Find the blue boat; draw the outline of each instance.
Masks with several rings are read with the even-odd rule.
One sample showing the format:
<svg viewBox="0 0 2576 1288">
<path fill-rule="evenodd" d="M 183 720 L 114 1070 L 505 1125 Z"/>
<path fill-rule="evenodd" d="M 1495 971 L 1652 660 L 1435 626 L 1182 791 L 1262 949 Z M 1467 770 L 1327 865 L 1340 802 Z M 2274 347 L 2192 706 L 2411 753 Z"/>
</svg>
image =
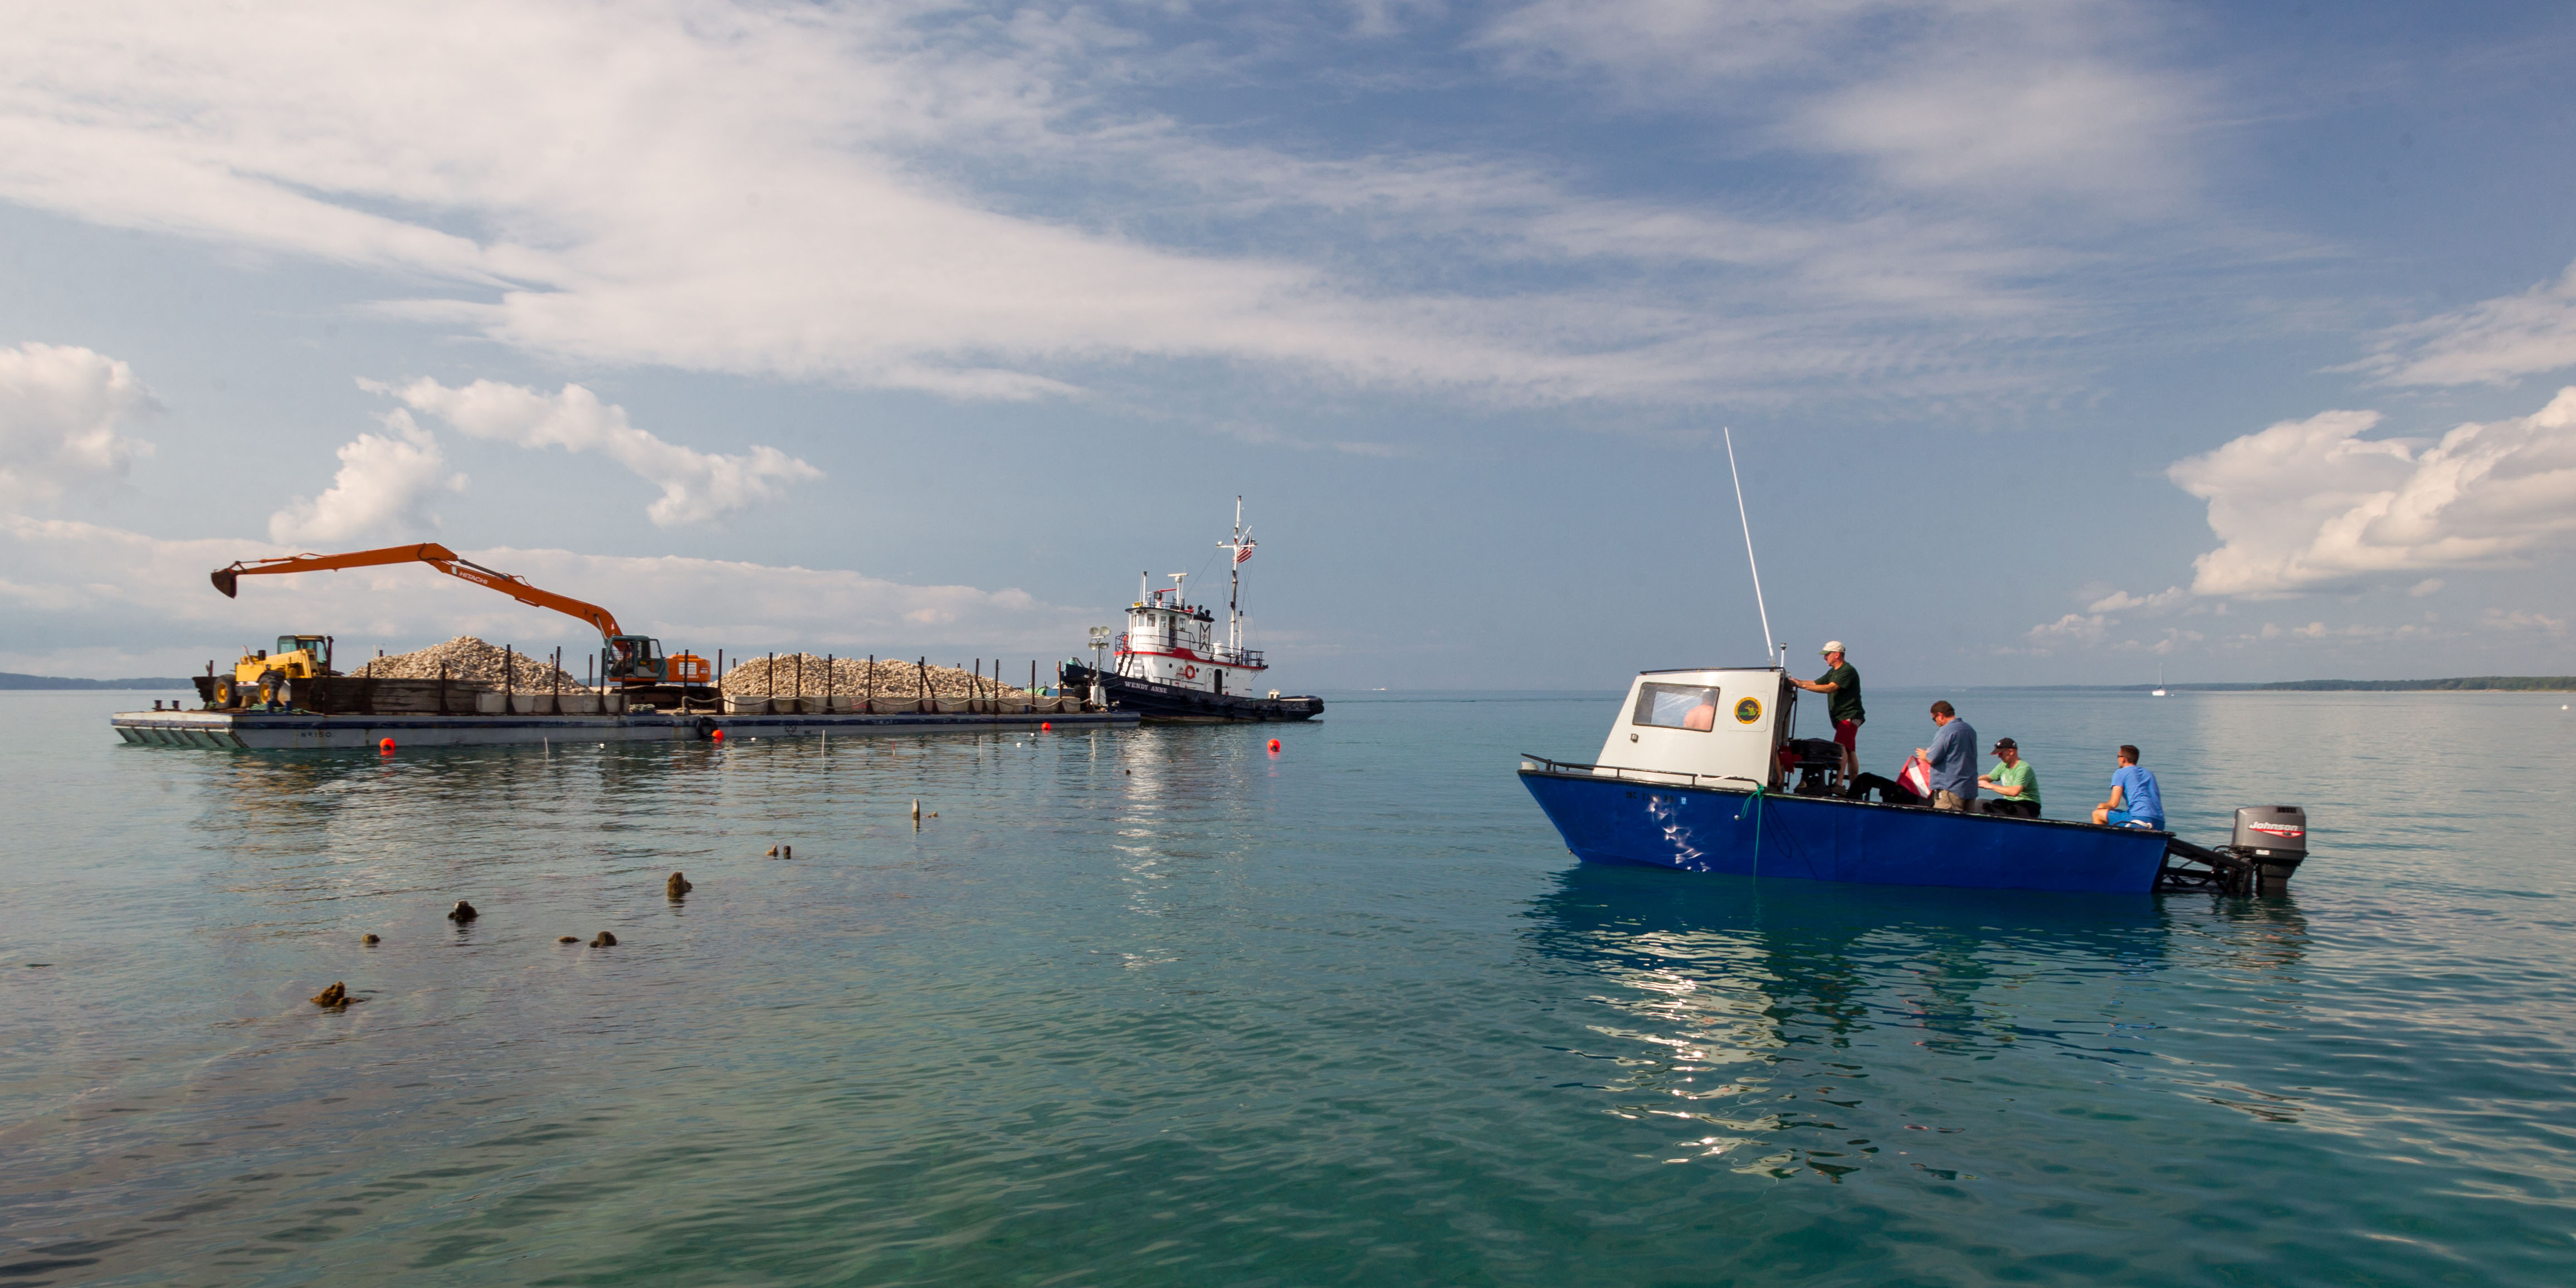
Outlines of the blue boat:
<svg viewBox="0 0 2576 1288">
<path fill-rule="evenodd" d="M 1579 860 L 1757 877 L 1892 885 L 2141 895 L 2159 888 L 2210 888 L 2236 893 L 2285 881 L 2298 857 L 2234 846 L 2203 850 L 2165 832 L 2064 821 L 1960 813 L 1851 798 L 1839 748 L 1829 742 L 1791 740 L 1787 734 L 1797 692 L 1779 667 L 1646 672 L 1638 676 L 1599 756 L 1590 764 L 1523 756 L 1519 777 Z M 2296 807 L 2256 807 L 2239 813 L 2240 840 L 2249 834 L 2248 814 L 2293 813 Z M 2304 856 L 2304 813 L 2300 813 L 2299 853 Z M 2249 826 L 2280 833 L 2259 818 Z"/>
</svg>

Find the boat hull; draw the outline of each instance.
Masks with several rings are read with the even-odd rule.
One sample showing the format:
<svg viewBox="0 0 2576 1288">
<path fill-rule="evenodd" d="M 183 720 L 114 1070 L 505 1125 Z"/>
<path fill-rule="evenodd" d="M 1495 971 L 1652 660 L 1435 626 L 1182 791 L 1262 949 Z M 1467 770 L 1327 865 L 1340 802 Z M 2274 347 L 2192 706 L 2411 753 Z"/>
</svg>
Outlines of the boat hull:
<svg viewBox="0 0 2576 1288">
<path fill-rule="evenodd" d="M 1271 697 L 1216 693 L 1160 684 L 1068 663 L 1063 670 L 1063 683 L 1070 689 L 1087 689 L 1096 685 L 1105 691 L 1112 711 L 1132 712 L 1148 723 L 1218 723 L 1307 720 L 1321 713 L 1325 705 L 1319 696 Z"/>
<path fill-rule="evenodd" d="M 1520 778 L 1577 857 L 1587 862 L 1628 864 L 1771 878 L 1892 885 L 2129 894 L 2150 893 L 2163 863 L 2168 834 L 2060 821 L 1963 814 L 1921 808 L 1655 782 L 1525 766 Z"/>
</svg>

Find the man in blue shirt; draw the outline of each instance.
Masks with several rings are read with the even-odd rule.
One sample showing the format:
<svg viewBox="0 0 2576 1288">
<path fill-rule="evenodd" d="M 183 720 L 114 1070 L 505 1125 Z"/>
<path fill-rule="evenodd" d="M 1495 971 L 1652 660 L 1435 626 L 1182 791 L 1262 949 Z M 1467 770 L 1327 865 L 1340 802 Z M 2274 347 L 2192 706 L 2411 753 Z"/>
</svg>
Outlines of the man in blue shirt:
<svg viewBox="0 0 2576 1288">
<path fill-rule="evenodd" d="M 2122 745 L 2118 750 L 2118 767 L 2112 777 L 2110 797 L 2093 810 L 2092 821 L 2097 824 L 2153 830 L 2166 830 L 2158 783 L 2154 775 L 2139 765 L 2140 751 L 2133 745 Z"/>
<path fill-rule="evenodd" d="M 1974 743 L 1978 735 L 1968 723 L 1956 717 L 1953 705 L 1945 700 L 1935 702 L 1929 710 L 1938 730 L 1930 748 L 1916 748 L 1915 756 L 1928 764 L 1933 808 L 1963 812 L 1974 811 L 1977 792 Z"/>
</svg>

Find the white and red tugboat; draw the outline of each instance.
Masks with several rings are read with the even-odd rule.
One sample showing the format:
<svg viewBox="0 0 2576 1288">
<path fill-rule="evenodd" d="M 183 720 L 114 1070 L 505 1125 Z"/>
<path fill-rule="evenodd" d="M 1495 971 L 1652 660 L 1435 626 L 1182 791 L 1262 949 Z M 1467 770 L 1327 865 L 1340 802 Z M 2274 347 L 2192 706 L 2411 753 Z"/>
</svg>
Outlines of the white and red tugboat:
<svg viewBox="0 0 2576 1288">
<path fill-rule="evenodd" d="M 1228 619 L 1223 639 L 1216 639 L 1212 610 L 1185 601 L 1186 574 L 1170 574 L 1174 587 L 1150 589 L 1149 574 L 1140 575 L 1140 598 L 1128 609 L 1128 630 L 1116 639 L 1113 664 L 1105 669 L 1073 660 L 1062 667 L 1063 682 L 1070 691 L 1091 690 L 1113 710 L 1134 712 L 1146 722 L 1199 722 L 1301 720 L 1320 714 L 1325 704 L 1316 696 L 1284 696 L 1268 686 L 1263 652 L 1244 647 L 1240 595 L 1240 568 L 1257 547 L 1242 525 L 1240 496 L 1232 539 L 1217 546 L 1230 554 Z"/>
</svg>

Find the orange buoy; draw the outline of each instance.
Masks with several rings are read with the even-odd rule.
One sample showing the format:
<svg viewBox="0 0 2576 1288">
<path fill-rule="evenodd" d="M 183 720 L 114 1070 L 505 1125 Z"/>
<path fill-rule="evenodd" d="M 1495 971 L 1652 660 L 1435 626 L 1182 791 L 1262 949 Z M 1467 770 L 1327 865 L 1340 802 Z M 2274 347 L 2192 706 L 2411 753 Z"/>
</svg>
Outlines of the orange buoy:
<svg viewBox="0 0 2576 1288">
<path fill-rule="evenodd" d="M 1052 727 L 1052 722 L 1042 722 L 1041 729 L 1043 731 L 1051 731 Z"/>
<path fill-rule="evenodd" d="M 1268 752 L 1275 754 L 1281 750 L 1281 744 L 1278 739 L 1274 738 L 1268 741 Z"/>
<path fill-rule="evenodd" d="M 389 754 L 395 751 L 396 745 L 394 739 L 390 737 L 380 739 L 379 748 L 381 753 Z"/>
<path fill-rule="evenodd" d="M 724 731 L 720 729 L 712 731 L 710 736 L 711 741 L 721 743 L 724 739 Z"/>
</svg>

